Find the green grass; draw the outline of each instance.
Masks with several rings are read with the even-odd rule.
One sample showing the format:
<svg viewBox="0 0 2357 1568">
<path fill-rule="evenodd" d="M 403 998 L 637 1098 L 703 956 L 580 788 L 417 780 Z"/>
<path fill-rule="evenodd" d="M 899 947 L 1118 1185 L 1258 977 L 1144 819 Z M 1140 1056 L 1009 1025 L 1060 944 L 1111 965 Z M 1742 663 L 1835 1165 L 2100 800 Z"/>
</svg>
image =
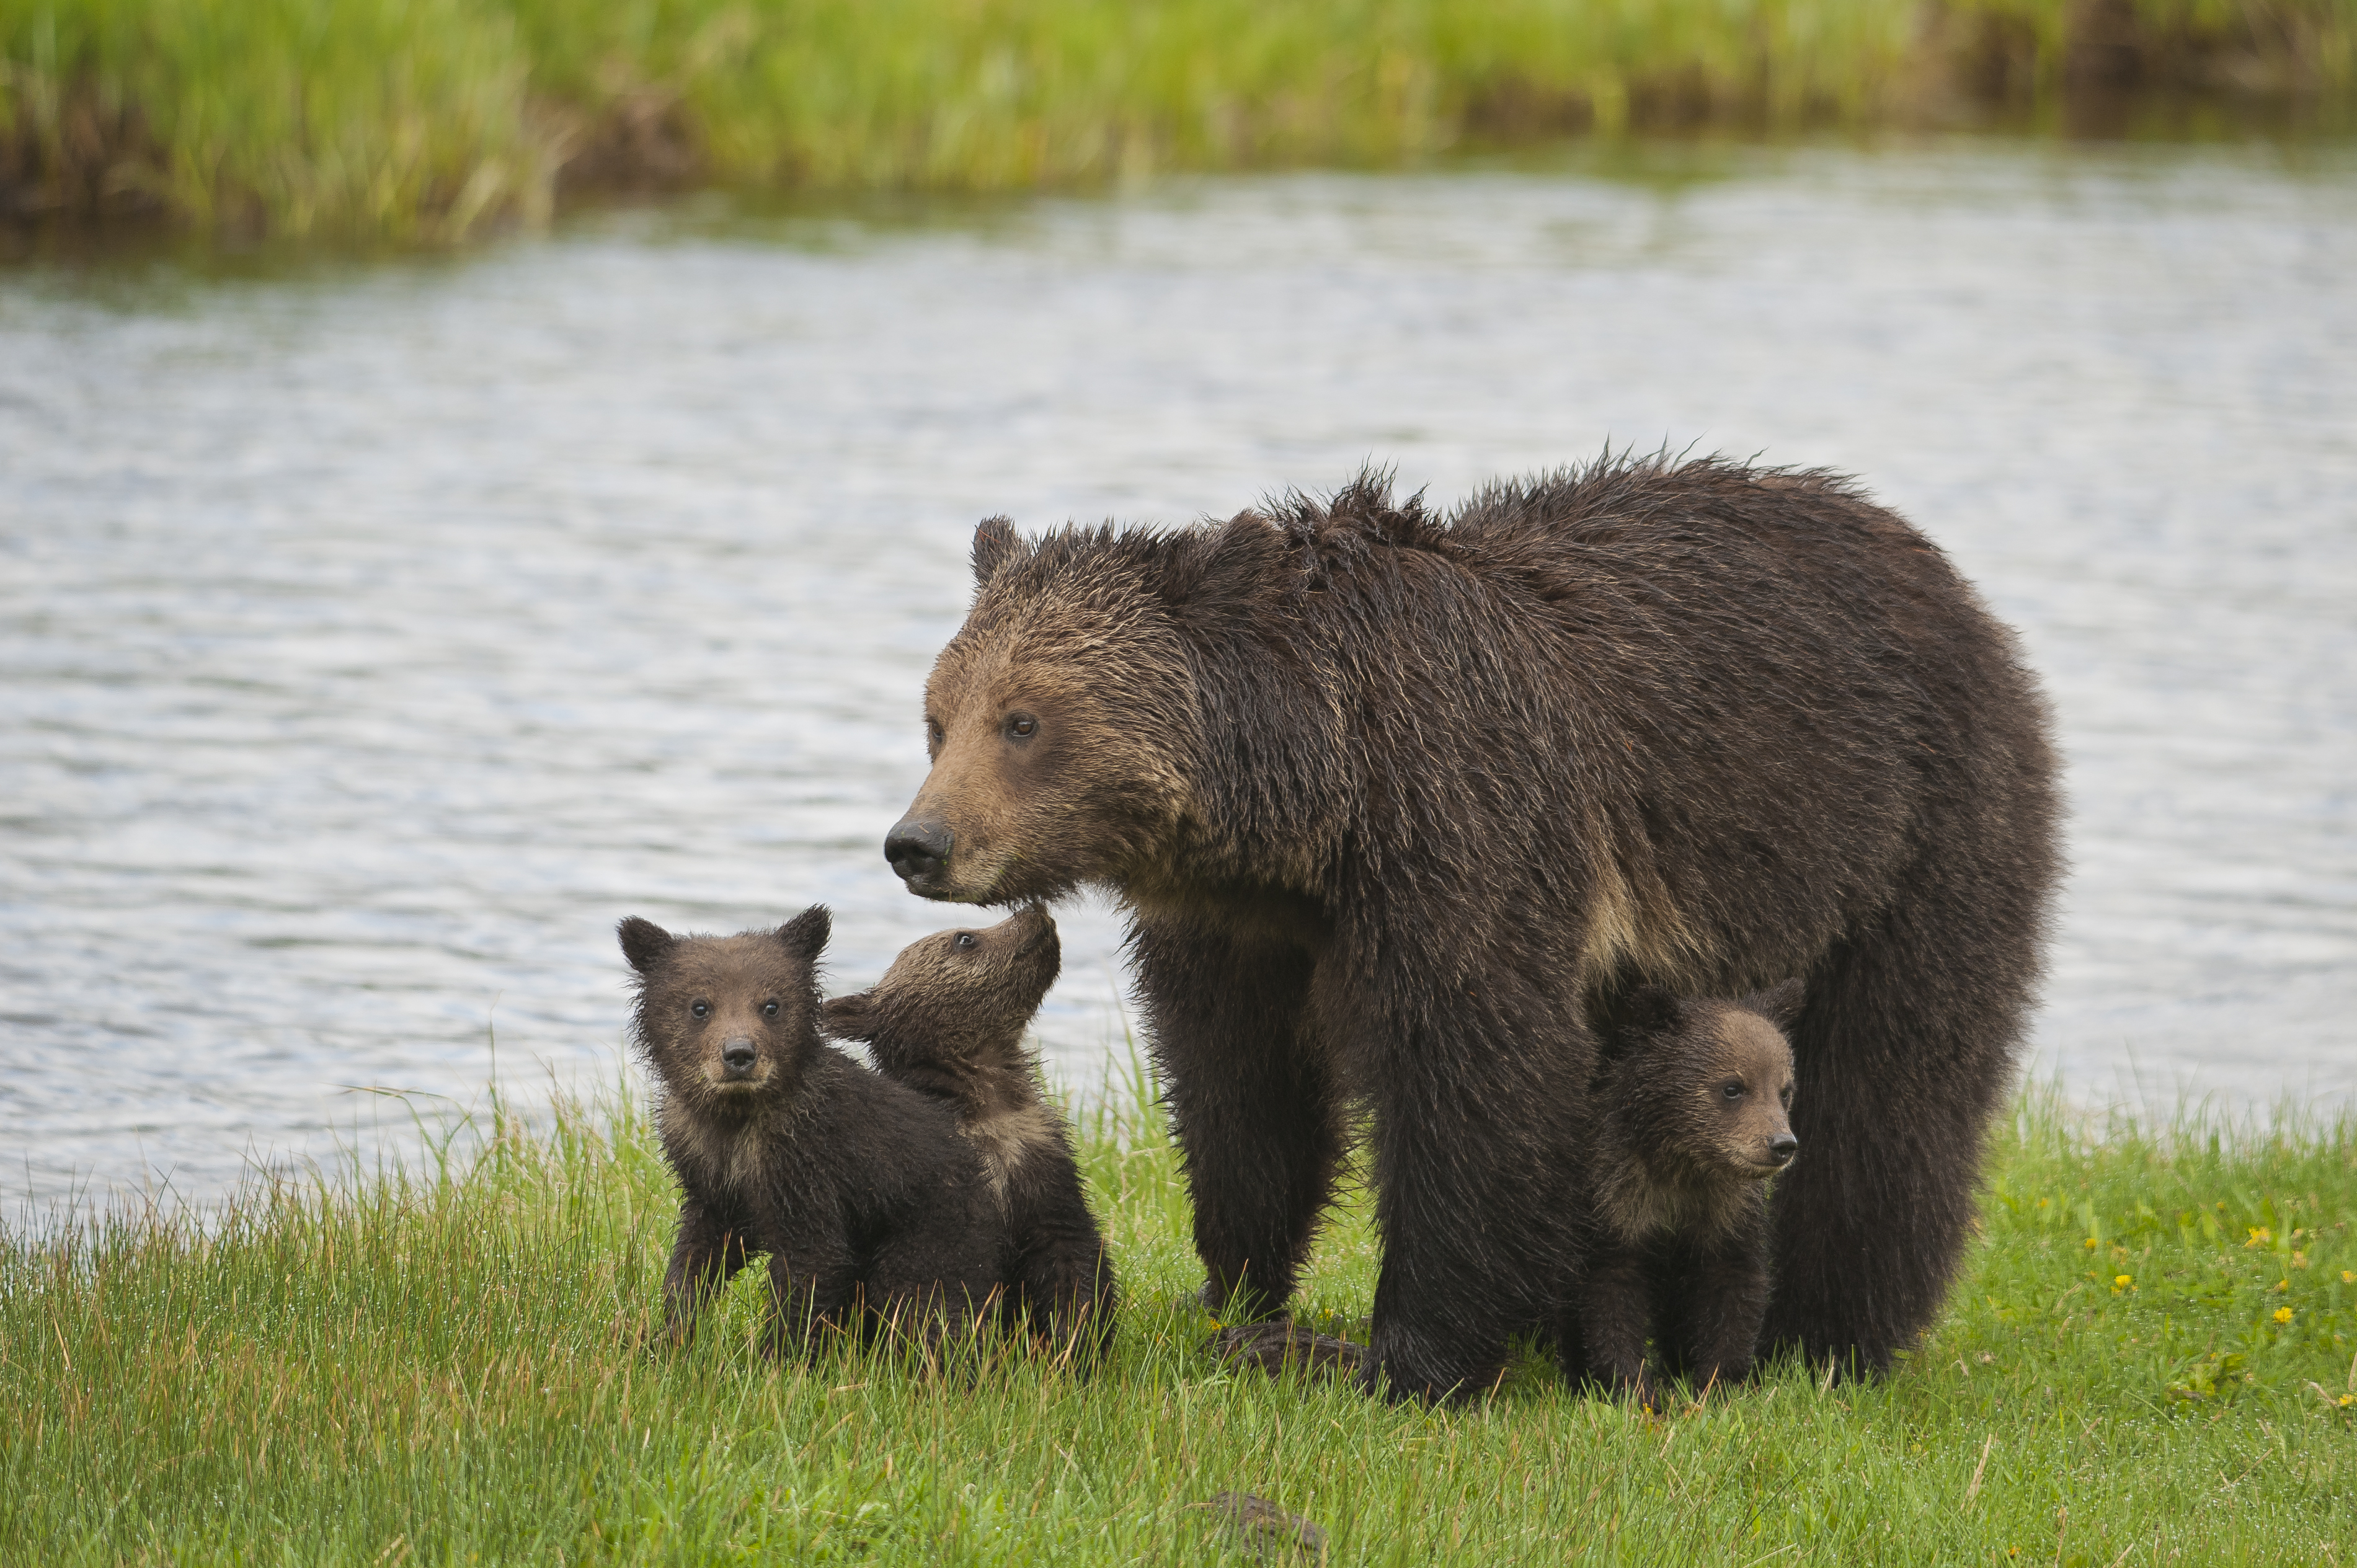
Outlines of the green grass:
<svg viewBox="0 0 2357 1568">
<path fill-rule="evenodd" d="M 1087 1382 L 1020 1357 L 932 1377 L 883 1354 L 778 1365 L 755 1355 L 756 1293 L 737 1289 L 694 1350 L 653 1354 L 630 1343 L 655 1306 L 673 1197 L 638 1119 L 571 1108 L 537 1134 L 503 1122 L 482 1153 L 418 1179 L 258 1187 L 208 1226 L 158 1219 L 5 1244 L 0 1273 L 0 1562 L 400 1563 L 553 1562 L 1196 1563 L 1244 1560 L 1200 1502 L 1230 1488 L 1264 1495 L 1319 1522 L 1338 1563 L 2287 1563 L 2357 1557 L 2357 1124 L 2238 1133 L 2191 1117 L 2165 1132 L 2084 1125 L 2032 1096 L 1995 1142 L 1979 1239 L 1944 1318 L 1887 1381 L 1825 1388 L 1802 1367 L 1659 1421 L 1570 1392 L 1527 1358 L 1495 1398 L 1461 1412 L 1385 1408 L 1340 1388 L 1227 1376 L 1204 1355 L 1183 1188 L 1152 1122 L 1101 1115 L 1086 1136 L 1086 1168 L 1128 1291 L 1115 1366 Z M 1345 1333 L 1363 1333 L 1376 1251 L 1361 1208 L 1345 1207 L 1321 1241 L 1305 1305 Z"/>
<path fill-rule="evenodd" d="M 2357 0 L 2125 0 L 2117 7 L 2056 0 L 9 0 L 0 6 L 0 211 L 159 211 L 201 230 L 447 242 L 490 223 L 544 219 L 559 184 L 716 183 L 758 188 L 1004 188 L 1110 181 L 1159 168 L 1415 159 L 1476 138 L 1727 118 L 1770 124 L 1942 120 L 1970 101 L 2050 102 L 2105 81 L 2341 101 L 2357 79 Z"/>
</svg>

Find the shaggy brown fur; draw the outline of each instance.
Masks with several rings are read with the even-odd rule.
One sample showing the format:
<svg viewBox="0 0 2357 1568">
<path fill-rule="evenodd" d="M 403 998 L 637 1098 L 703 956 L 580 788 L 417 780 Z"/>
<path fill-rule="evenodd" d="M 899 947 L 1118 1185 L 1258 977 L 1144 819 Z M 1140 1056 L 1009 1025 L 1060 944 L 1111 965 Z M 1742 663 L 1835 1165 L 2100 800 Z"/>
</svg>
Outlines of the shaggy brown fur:
<svg viewBox="0 0 2357 1568">
<path fill-rule="evenodd" d="M 962 1131 L 976 1149 L 1006 1220 L 1012 1247 L 1008 1311 L 1058 1349 L 1094 1361 L 1108 1348 L 1114 1324 L 1115 1289 L 1112 1262 L 1083 1195 L 1068 1126 L 1041 1091 L 1036 1064 L 1023 1047 L 1024 1032 L 1060 971 L 1060 947 L 1053 920 L 1036 904 L 990 928 L 937 932 L 904 949 L 874 989 L 825 1003 L 823 1026 L 837 1037 L 866 1041 L 884 1074 L 950 1103 Z"/>
<path fill-rule="evenodd" d="M 1792 1051 L 1781 1029 L 1798 1015 L 1803 989 L 1796 980 L 1734 1002 L 1684 999 L 1644 986 L 1627 1000 L 1598 1080 L 1588 1199 L 1592 1236 L 1556 1334 L 1566 1373 L 1576 1380 L 1595 1380 L 1650 1405 L 1654 1398 L 1645 1371 L 1649 1331 L 1669 1369 L 1705 1389 L 1748 1379 L 1769 1294 L 1765 1179 L 1786 1168 L 1799 1147 L 1787 1119 L 1794 1090 Z"/>
<path fill-rule="evenodd" d="M 701 1305 L 759 1252 L 769 1252 L 776 1344 L 807 1348 L 816 1330 L 898 1325 L 931 1340 L 953 1332 L 1002 1291 L 1007 1245 L 1005 1224 L 974 1151 L 940 1102 L 876 1074 L 820 1042 L 814 967 L 830 929 L 827 909 L 815 906 L 777 930 L 728 937 L 675 937 L 642 918 L 624 918 L 617 934 L 639 984 L 633 1037 L 662 1087 L 656 1117 L 664 1155 L 683 1190 L 678 1232 L 664 1286 L 670 1337 L 687 1340 Z"/>
<path fill-rule="evenodd" d="M 976 533 L 974 604 L 927 683 L 931 775 L 885 849 L 909 888 L 931 898 L 1014 904 L 1103 885 L 1127 904 L 1139 992 L 1189 1174 L 1211 1297 L 1258 1314 L 1281 1307 L 1330 1187 L 1352 1104 L 1371 1110 L 1378 1219 L 1387 1251 L 1375 1300 L 1370 1377 L 1418 1394 L 1489 1385 L 1511 1330 L 1540 1320 L 1577 1256 L 1597 1027 L 1638 984 L 1725 996 L 1801 974 L 1809 1000 L 1792 1032 L 1806 1159 L 1777 1188 L 1770 1340 L 1854 1369 L 1881 1368 L 1936 1312 L 1966 1227 L 1985 1122 L 2009 1082 L 2058 863 L 2046 708 L 2007 633 L 1929 541 L 1835 475 L 1630 460 L 1492 486 L 1445 520 L 1365 478 L 1322 504 L 1304 499 L 1181 532 L 1073 527 L 1026 543 L 997 520 Z"/>
</svg>

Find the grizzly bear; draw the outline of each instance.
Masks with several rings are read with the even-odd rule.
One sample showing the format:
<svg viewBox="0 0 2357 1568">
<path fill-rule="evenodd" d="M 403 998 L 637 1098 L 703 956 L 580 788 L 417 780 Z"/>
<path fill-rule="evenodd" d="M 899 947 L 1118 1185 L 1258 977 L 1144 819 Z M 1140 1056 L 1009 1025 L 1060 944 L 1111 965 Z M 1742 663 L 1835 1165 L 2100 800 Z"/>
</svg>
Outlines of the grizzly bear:
<svg viewBox="0 0 2357 1568">
<path fill-rule="evenodd" d="M 1667 1369 L 1703 1389 L 1747 1380 L 1769 1294 L 1765 1180 L 1788 1167 L 1799 1147 L 1788 1119 L 1794 1091 L 1792 1051 L 1781 1028 L 1797 1017 L 1803 987 L 1792 981 L 1735 1002 L 1678 998 L 1654 986 L 1640 987 L 1624 1004 L 1615 1031 L 1601 1043 L 1605 1059 L 1597 1081 L 1586 1209 L 1591 1233 L 1555 1335 L 1565 1373 L 1575 1381 L 1598 1381 L 1650 1407 L 1655 1399 L 1645 1367 L 1649 1332 Z"/>
<path fill-rule="evenodd" d="M 816 905 L 776 930 L 727 937 L 674 936 L 640 917 L 622 919 L 617 935 L 637 979 L 632 1036 L 661 1085 L 656 1117 L 662 1152 L 683 1192 L 676 1240 L 664 1282 L 668 1337 L 677 1344 L 690 1339 L 700 1306 L 759 1252 L 768 1252 L 773 1304 L 771 1348 L 810 1348 L 821 1330 L 856 1330 L 865 1338 L 888 1326 L 937 1344 L 987 1311 L 1003 1285 L 1006 1231 L 978 1156 L 941 1102 L 877 1074 L 821 1043 L 814 969 L 830 930 L 830 912 Z"/>
<path fill-rule="evenodd" d="M 821 1026 L 836 1038 L 865 1041 L 884 1075 L 946 1101 L 978 1155 L 1008 1230 L 1012 1250 L 1006 1308 L 1011 1319 L 1085 1365 L 1102 1357 L 1114 1333 L 1115 1287 L 1111 1260 L 1085 1200 L 1068 1125 L 1042 1093 L 1036 1065 L 1023 1047 L 1023 1035 L 1060 969 L 1060 946 L 1055 924 L 1042 907 L 1032 905 L 990 928 L 938 932 L 903 949 L 873 990 L 827 1000 Z"/>
<path fill-rule="evenodd" d="M 1808 998 L 1792 1027 L 1800 1135 L 1813 1152 L 1778 1185 L 1771 1208 L 1775 1281 L 1763 1337 L 1853 1373 L 1884 1368 L 1939 1308 L 1969 1220 L 1985 1124 L 2011 1080 L 2057 872 L 2055 766 L 2045 704 L 2010 636 L 1934 545 L 1844 478 L 1726 463 L 1608 457 L 1587 467 L 1491 484 L 1445 517 L 1367 474 L 1322 502 L 1297 496 L 1191 529 L 1070 527 L 1028 542 L 994 518 L 974 538 L 974 601 L 927 681 L 923 715 L 931 770 L 884 850 L 909 888 L 931 899 L 1014 905 L 1099 886 L 1125 905 L 1137 992 L 1187 1171 L 1210 1297 L 1256 1316 L 1282 1309 L 1361 1112 L 1368 1121 L 1382 1260 L 1365 1380 L 1399 1398 L 1489 1386 L 1512 1331 L 1539 1322 L 1577 1261 L 1598 1028 L 1637 985 L 1727 996 L 1800 975 Z"/>
</svg>

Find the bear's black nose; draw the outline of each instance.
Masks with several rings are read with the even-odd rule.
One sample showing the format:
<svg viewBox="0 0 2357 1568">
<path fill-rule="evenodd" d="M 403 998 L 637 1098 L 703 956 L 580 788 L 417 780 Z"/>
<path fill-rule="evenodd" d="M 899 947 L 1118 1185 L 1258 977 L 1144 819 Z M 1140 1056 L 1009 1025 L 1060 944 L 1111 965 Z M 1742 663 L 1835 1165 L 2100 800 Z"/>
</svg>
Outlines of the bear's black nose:
<svg viewBox="0 0 2357 1568">
<path fill-rule="evenodd" d="M 944 822 L 906 817 L 888 833 L 884 845 L 886 857 L 896 874 L 910 884 L 936 874 L 943 868 L 952 852 L 953 834 Z"/>
<path fill-rule="evenodd" d="M 1788 1133 L 1771 1139 L 1769 1148 L 1771 1163 L 1781 1165 L 1789 1162 L 1796 1153 L 1798 1146 L 1798 1138 Z"/>
<path fill-rule="evenodd" d="M 749 1037 L 739 1036 L 729 1039 L 724 1043 L 721 1053 L 724 1066 L 731 1077 L 746 1076 L 750 1073 L 756 1058 L 756 1047 Z"/>
</svg>

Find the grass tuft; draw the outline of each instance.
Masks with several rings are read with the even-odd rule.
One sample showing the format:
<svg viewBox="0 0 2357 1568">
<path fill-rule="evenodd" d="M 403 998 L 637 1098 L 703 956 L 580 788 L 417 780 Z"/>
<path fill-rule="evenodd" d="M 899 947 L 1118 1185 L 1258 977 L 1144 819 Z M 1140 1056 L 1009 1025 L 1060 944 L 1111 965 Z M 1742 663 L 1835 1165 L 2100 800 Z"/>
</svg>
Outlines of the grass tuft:
<svg viewBox="0 0 2357 1568">
<path fill-rule="evenodd" d="M 929 1563 L 1248 1561 L 1212 1498 L 1245 1491 L 1315 1521 L 1335 1563 L 2269 1563 L 2343 1561 L 2357 1538 L 2357 1124 L 2235 1125 L 2191 1112 L 2163 1127 L 2074 1119 L 2050 1092 L 2026 1097 L 1994 1142 L 1978 1237 L 1945 1316 L 1886 1382 L 1828 1387 L 1799 1366 L 1658 1422 L 1570 1392 L 1532 1355 L 1486 1403 L 1456 1412 L 1384 1408 L 1333 1385 L 1229 1376 L 1206 1357 L 1182 1181 L 1158 1121 L 1107 1104 L 1082 1117 L 1085 1174 L 1117 1250 L 1127 1299 L 1114 1365 L 1090 1381 L 985 1344 L 942 1376 L 888 1353 L 837 1352 L 782 1366 L 757 1355 L 760 1271 L 749 1271 L 688 1352 L 646 1349 L 675 1197 L 634 1108 L 570 1104 L 537 1132 L 503 1118 L 471 1153 L 349 1187 L 263 1181 L 212 1216 L 109 1220 L 0 1242 L 1 1562 L 861 1562 Z M 1377 1253 L 1362 1202 L 1344 1203 L 1323 1236 L 1299 1305 L 1339 1333 L 1363 1335 Z"/>
</svg>

